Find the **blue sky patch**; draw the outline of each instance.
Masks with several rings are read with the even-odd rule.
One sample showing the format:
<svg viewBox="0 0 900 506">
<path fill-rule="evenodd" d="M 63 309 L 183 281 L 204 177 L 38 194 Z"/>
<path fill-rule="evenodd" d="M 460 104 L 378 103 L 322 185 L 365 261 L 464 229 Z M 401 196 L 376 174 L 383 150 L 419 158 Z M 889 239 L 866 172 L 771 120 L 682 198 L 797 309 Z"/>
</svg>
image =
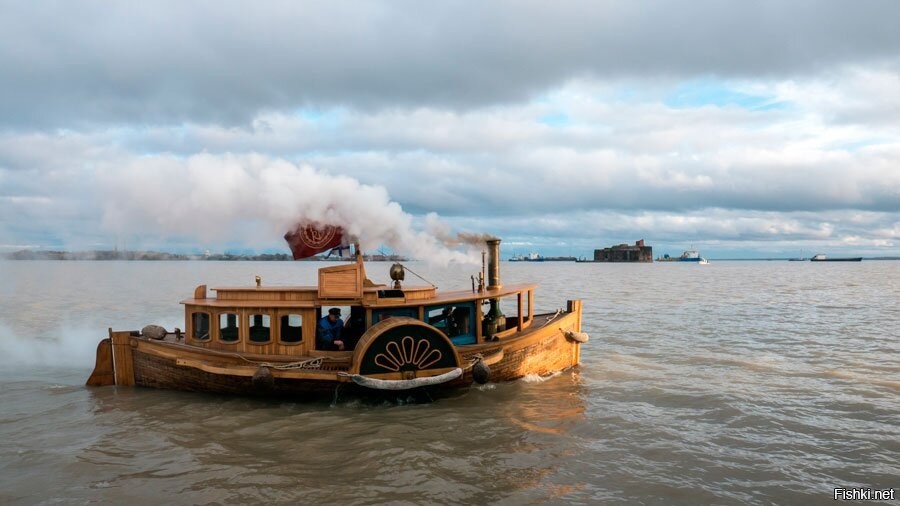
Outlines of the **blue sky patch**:
<svg viewBox="0 0 900 506">
<path fill-rule="evenodd" d="M 778 102 L 774 96 L 750 94 L 729 86 L 726 82 L 710 79 L 698 79 L 684 82 L 676 87 L 674 91 L 664 98 L 663 102 L 666 106 L 677 109 L 710 106 L 724 107 L 729 106 L 735 106 L 750 110 L 776 110 L 785 108 L 787 104 L 783 102 Z"/>
<path fill-rule="evenodd" d="M 549 114 L 540 117 L 538 121 L 542 124 L 553 127 L 562 127 L 571 125 L 572 121 L 568 114 L 561 112 L 558 112 Z"/>
<path fill-rule="evenodd" d="M 344 115 L 342 110 L 337 108 L 303 108 L 296 111 L 297 117 L 303 120 L 314 124 L 319 127 L 328 127 L 335 128 L 339 126 L 343 119 Z"/>
</svg>

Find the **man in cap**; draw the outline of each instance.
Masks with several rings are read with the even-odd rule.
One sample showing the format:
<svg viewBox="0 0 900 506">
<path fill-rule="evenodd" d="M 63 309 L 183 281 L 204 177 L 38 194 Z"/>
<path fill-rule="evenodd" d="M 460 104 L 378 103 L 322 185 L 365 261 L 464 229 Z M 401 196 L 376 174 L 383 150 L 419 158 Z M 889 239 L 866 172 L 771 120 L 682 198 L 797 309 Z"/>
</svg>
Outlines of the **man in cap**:
<svg viewBox="0 0 900 506">
<path fill-rule="evenodd" d="M 317 349 L 322 350 L 344 350 L 345 346 L 344 342 L 341 338 L 341 334 L 344 324 L 340 317 L 341 312 L 340 308 L 330 308 L 327 315 L 319 319 L 317 327 Z"/>
</svg>

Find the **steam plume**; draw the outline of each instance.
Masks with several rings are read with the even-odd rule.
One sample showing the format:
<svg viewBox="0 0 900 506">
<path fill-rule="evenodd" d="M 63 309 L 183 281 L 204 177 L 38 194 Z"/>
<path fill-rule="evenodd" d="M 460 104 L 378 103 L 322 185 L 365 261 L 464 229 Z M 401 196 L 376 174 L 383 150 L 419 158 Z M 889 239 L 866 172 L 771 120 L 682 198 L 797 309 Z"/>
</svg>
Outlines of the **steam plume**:
<svg viewBox="0 0 900 506">
<path fill-rule="evenodd" d="M 452 240 L 452 235 L 433 213 L 426 218 L 426 228 L 441 229 L 441 235 L 414 230 L 412 216 L 404 212 L 399 204 L 391 201 L 384 187 L 362 184 L 353 178 L 324 174 L 307 165 L 300 165 L 259 155 L 222 155 L 198 154 L 185 159 L 172 156 L 137 159 L 120 168 L 105 181 L 108 198 L 104 212 L 104 226 L 118 233 L 154 233 L 163 236 L 185 236 L 205 240 L 240 240 L 252 244 L 272 244 L 301 220 L 340 226 L 366 250 L 384 244 L 403 254 L 435 263 L 478 263 L 477 250 L 457 251 L 449 246 L 473 244 L 467 240 Z"/>
</svg>

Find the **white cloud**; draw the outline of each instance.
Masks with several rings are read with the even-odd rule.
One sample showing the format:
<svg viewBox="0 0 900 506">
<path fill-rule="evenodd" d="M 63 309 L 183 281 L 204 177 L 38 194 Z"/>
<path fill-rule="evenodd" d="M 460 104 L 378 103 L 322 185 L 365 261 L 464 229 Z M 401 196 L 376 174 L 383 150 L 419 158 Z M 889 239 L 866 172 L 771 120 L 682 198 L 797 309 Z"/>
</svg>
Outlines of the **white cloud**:
<svg viewBox="0 0 900 506">
<path fill-rule="evenodd" d="M 560 5 L 534 1 L 499 1 L 472 6 L 455 2 L 258 2 L 250 9 L 238 1 L 161 1 L 136 5 L 84 0 L 43 3 L 4 2 L 0 25 L 0 69 L 4 69 L 0 85 L 0 121 L 7 125 L 36 125 L 49 128 L 102 124 L 209 122 L 246 125 L 265 111 L 288 110 L 308 105 L 379 109 L 386 107 L 464 109 L 524 102 L 572 79 L 591 77 L 603 80 L 626 76 L 657 78 L 709 75 L 740 77 L 811 75 L 844 64 L 896 63 L 900 42 L 894 1 L 766 0 L 734 4 L 712 0 L 639 2 L 578 2 Z"/>
<path fill-rule="evenodd" d="M 134 9 L 92 1 L 54 4 L 60 23 L 39 17 L 31 4 L 5 4 L 0 34 L 18 45 L 0 56 L 0 242 L 7 244 L 93 244 L 127 232 L 163 245 L 201 240 L 224 245 L 223 230 L 235 229 L 246 246 L 279 247 L 284 225 L 297 214 L 327 215 L 330 202 L 346 223 L 369 204 L 383 210 L 390 227 L 372 219 L 356 233 L 404 245 L 424 215 L 433 211 L 461 230 L 502 234 L 521 244 L 620 242 L 639 236 L 673 242 L 741 243 L 748 251 L 790 247 L 790 241 L 896 253 L 900 190 L 900 38 L 892 22 L 893 3 L 780 2 L 726 5 L 714 1 L 656 5 L 591 3 L 569 10 L 538 3 L 489 4 L 475 14 L 457 4 L 265 4 L 249 12 L 239 3 L 152 3 Z M 259 204 L 289 202 L 299 193 L 322 206 Z"/>
</svg>

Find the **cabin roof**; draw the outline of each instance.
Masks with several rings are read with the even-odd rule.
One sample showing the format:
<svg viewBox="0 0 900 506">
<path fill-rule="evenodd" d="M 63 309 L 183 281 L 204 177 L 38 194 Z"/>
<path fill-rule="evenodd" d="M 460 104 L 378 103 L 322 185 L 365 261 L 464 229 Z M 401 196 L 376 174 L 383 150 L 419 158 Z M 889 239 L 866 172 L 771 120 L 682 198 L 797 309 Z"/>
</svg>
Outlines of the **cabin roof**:
<svg viewBox="0 0 900 506">
<path fill-rule="evenodd" d="M 535 289 L 538 284 L 530 283 L 502 285 L 499 289 L 486 290 L 479 292 L 464 290 L 437 292 L 432 297 L 400 298 L 383 297 L 374 299 L 365 296 L 387 288 L 383 285 L 364 288 L 363 299 L 321 299 L 317 298 L 318 288 L 314 286 L 266 286 L 220 287 L 211 289 L 220 292 L 239 292 L 249 297 L 240 299 L 227 299 L 207 298 L 203 299 L 191 298 L 182 300 L 181 304 L 220 307 L 270 307 L 274 308 L 297 307 L 312 307 L 330 305 L 361 305 L 374 308 L 387 307 L 404 307 L 439 304 L 500 297 Z M 412 286 L 403 288 L 404 294 L 410 294 L 433 291 L 435 287 L 427 286 Z M 311 296 L 304 300 L 273 300 L 272 297 L 286 294 L 305 294 Z M 259 298 L 252 297 L 253 294 L 260 294 Z"/>
<path fill-rule="evenodd" d="M 424 299 L 410 300 L 406 302 L 400 302 L 399 300 L 387 298 L 378 299 L 378 303 L 369 305 L 372 307 L 381 307 L 388 306 L 393 307 L 431 305 L 446 303 L 501 297 L 531 290 L 537 287 L 537 284 L 511 284 L 509 285 L 503 285 L 500 289 L 486 290 L 479 292 L 474 292 L 471 290 L 465 290 L 438 292 L 435 297 Z"/>
</svg>

